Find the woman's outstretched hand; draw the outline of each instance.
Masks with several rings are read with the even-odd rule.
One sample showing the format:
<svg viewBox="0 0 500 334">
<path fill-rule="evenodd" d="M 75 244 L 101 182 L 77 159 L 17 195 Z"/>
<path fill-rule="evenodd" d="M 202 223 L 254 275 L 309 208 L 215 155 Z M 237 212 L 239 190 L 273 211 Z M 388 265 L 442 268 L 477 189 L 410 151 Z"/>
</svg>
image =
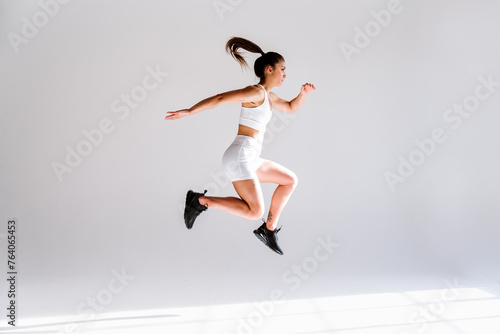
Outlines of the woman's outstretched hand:
<svg viewBox="0 0 500 334">
<path fill-rule="evenodd" d="M 167 113 L 171 114 L 169 116 L 168 114 L 165 118 L 165 120 L 174 120 L 182 118 L 189 115 L 190 114 L 190 110 L 188 109 L 180 109 L 182 110 L 174 111 L 168 111 Z"/>
<path fill-rule="evenodd" d="M 314 90 L 315 90 L 315 86 L 313 84 L 307 83 L 303 85 L 302 84 L 301 93 L 307 96 L 310 93 Z"/>
</svg>

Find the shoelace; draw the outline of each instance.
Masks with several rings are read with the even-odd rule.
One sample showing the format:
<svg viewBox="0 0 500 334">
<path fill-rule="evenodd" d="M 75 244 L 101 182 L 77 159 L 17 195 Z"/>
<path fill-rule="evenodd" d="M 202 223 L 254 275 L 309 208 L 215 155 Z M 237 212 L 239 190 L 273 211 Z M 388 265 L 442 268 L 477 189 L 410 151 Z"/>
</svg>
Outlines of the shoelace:
<svg viewBox="0 0 500 334">
<path fill-rule="evenodd" d="M 281 230 L 282 226 L 281 225 L 280 227 L 276 229 L 273 231 L 271 231 L 277 233 Z M 266 222 L 264 218 L 262 218 L 262 220 L 264 223 L 265 225 L 266 223 Z"/>
<path fill-rule="evenodd" d="M 279 241 L 278 235 L 277 235 L 280 230 L 281 230 L 282 226 L 278 227 L 280 228 L 275 229 L 275 235 L 276 241 Z"/>
</svg>

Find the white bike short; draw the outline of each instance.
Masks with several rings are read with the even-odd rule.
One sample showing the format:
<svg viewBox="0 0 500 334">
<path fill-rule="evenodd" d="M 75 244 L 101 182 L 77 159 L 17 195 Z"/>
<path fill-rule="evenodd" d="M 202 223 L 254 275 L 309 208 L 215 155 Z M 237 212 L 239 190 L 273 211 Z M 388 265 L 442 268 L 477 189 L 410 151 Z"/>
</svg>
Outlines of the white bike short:
<svg viewBox="0 0 500 334">
<path fill-rule="evenodd" d="M 263 162 L 263 160 L 260 156 L 262 148 L 262 141 L 245 135 L 238 135 L 224 153 L 222 160 L 222 165 L 225 172 L 231 182 L 240 180 L 253 179 L 254 183 L 259 181 L 255 172 Z"/>
</svg>

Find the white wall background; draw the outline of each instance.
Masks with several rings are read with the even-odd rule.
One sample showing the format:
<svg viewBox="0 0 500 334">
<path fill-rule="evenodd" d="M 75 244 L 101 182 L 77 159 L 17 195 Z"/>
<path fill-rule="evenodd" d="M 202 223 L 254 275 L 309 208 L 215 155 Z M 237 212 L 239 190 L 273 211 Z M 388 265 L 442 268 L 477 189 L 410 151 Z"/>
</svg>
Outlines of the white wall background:
<svg viewBox="0 0 500 334">
<path fill-rule="evenodd" d="M 500 83 L 498 1 L 400 1 L 399 10 L 371 41 L 348 61 L 340 47 L 343 42 L 354 45 L 356 27 L 363 29 L 375 19 L 371 12 L 387 9 L 389 1 L 233 1 L 230 9 L 219 16 L 211 0 L 167 1 L 73 1 L 55 7 L 52 1 L 0 1 L 0 158 L 2 264 L 5 258 L 6 221 L 11 217 L 18 220 L 19 307 L 24 318 L 75 314 L 77 307 L 106 286 L 116 269 L 134 277 L 123 292 L 116 295 L 104 311 L 151 309 L 173 306 L 232 303 L 266 299 L 273 288 L 287 289 L 289 298 L 439 287 L 443 285 L 442 277 L 469 277 L 492 286 L 499 281 L 499 153 L 500 89 L 499 84 L 459 126 L 442 118 L 448 109 L 474 95 L 480 76 Z M 282 258 L 265 248 L 251 232 L 260 224 L 213 209 L 201 214 L 192 230 L 185 229 L 182 214 L 186 190 L 210 189 L 212 195 L 233 196 L 237 194 L 222 173 L 221 156 L 236 134 L 240 106 L 228 105 L 174 122 L 163 121 L 166 111 L 190 107 L 203 98 L 256 83 L 253 71 L 242 72 L 236 62 L 223 49 L 230 36 L 246 37 L 268 51 L 280 52 L 286 59 L 287 77 L 283 86 L 273 91 L 284 99 L 293 99 L 303 83 L 312 82 L 317 88 L 295 115 L 280 115 L 274 110 L 274 131 L 269 129 L 262 156 L 286 166 L 299 176 L 299 184 L 281 217 L 280 243 L 286 254 Z M 441 128 L 447 139 L 392 192 L 383 173 L 398 171 L 399 155 L 407 159 L 417 148 L 415 141 L 430 138 L 434 128 Z M 59 181 L 52 163 L 66 164 L 67 146 L 75 150 L 86 138 L 82 131 L 95 129 L 107 118 L 113 127 L 81 162 Z M 285 279 L 294 265 L 302 266 L 318 244 L 317 237 L 328 237 L 342 245 L 297 287 Z M 113 112 L 112 105 L 141 85 L 149 67 L 169 74 L 128 114 Z M 26 21 L 43 20 L 41 3 L 49 3 L 54 16 L 17 47 L 11 37 L 29 32 Z M 263 184 L 267 211 L 275 185 Z M 411 287 L 402 283 L 404 278 L 419 277 Z M 257 55 L 249 55 L 251 67 Z"/>
</svg>

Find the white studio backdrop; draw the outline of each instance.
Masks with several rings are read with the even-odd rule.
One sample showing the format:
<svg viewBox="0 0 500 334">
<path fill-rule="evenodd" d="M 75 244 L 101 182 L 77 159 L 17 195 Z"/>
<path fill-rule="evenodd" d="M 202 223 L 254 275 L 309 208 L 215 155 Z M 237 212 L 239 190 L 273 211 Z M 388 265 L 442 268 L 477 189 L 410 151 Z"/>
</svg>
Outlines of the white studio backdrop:
<svg viewBox="0 0 500 334">
<path fill-rule="evenodd" d="M 471 279 L 494 288 L 500 277 L 497 258 L 500 254 L 499 159 L 500 58 L 498 1 L 354 1 L 211 1 L 4 1 L 0 1 L 0 142 L 1 268 L 7 261 L 7 220 L 17 220 L 17 242 L 19 319 L 73 315 L 90 307 L 89 298 L 106 288 L 111 292 L 101 312 L 145 310 L 168 307 L 233 303 L 267 299 L 275 286 L 288 290 L 287 298 L 422 289 L 443 286 L 441 277 Z M 296 173 L 300 181 L 280 218 L 280 243 L 285 253 L 282 258 L 263 246 L 251 233 L 260 224 L 213 209 L 200 215 L 191 231 L 185 228 L 182 215 L 186 190 L 209 191 L 207 195 L 236 196 L 235 190 L 222 173 L 221 156 L 236 135 L 240 105 L 226 105 L 176 121 L 163 121 L 167 111 L 187 108 L 209 96 L 257 83 L 252 69 L 245 71 L 224 51 L 225 44 L 231 36 L 245 37 L 267 51 L 275 51 L 285 56 L 287 80 L 273 92 L 288 101 L 298 95 L 301 85 L 310 82 L 317 87 L 297 113 L 289 115 L 275 111 L 267 132 L 262 157 L 278 162 Z M 267 212 L 275 185 L 262 184 Z M 413 286 L 402 284 L 404 277 L 418 277 Z M 257 55 L 246 54 L 251 69 Z M 8 298 L 2 286 L 2 302 Z"/>
</svg>

